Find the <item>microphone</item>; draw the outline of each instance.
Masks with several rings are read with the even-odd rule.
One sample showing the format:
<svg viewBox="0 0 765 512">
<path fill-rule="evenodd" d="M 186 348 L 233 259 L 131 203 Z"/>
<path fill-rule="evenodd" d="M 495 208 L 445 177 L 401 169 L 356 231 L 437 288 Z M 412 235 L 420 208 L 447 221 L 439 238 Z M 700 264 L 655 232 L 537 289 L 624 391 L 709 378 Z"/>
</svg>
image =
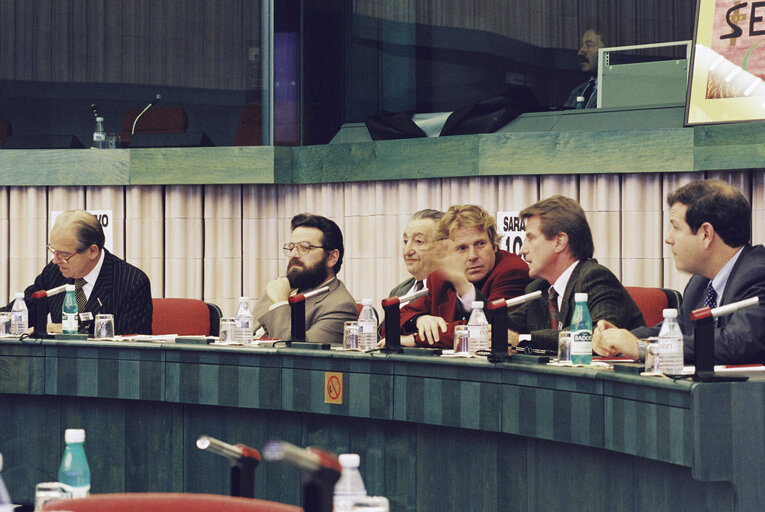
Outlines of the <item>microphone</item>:
<svg viewBox="0 0 765 512">
<path fill-rule="evenodd" d="M 306 342 L 305 333 L 306 329 L 305 320 L 305 300 L 317 295 L 329 292 L 329 286 L 322 287 L 305 293 L 299 293 L 288 298 L 288 302 L 290 307 L 291 323 L 291 342 Z"/>
<path fill-rule="evenodd" d="M 162 95 L 158 93 L 154 98 L 138 115 L 135 119 L 132 126 L 131 133 L 131 137 L 135 132 L 137 122 L 144 113 L 148 110 L 154 105 L 162 99 Z"/>
<path fill-rule="evenodd" d="M 270 462 L 282 462 L 292 466 L 303 472 L 313 473 L 325 470 L 337 473 L 338 479 L 342 469 L 337 456 L 315 447 L 302 448 L 280 440 L 273 439 L 266 442 L 263 448 L 263 457 Z"/>
<path fill-rule="evenodd" d="M 209 451 L 225 457 L 234 462 L 236 462 L 244 458 L 254 459 L 258 463 L 261 459 L 259 451 L 241 444 L 236 445 L 232 445 L 212 437 L 206 435 L 202 435 L 197 439 L 196 444 L 199 449 Z"/>
<path fill-rule="evenodd" d="M 30 297 L 34 299 L 38 299 L 51 296 L 56 295 L 65 291 L 66 285 L 60 285 L 60 286 L 47 290 L 39 290 L 32 293 Z"/>
<path fill-rule="evenodd" d="M 230 495 L 235 496 L 254 498 L 254 472 L 261 459 L 259 451 L 242 444 L 232 445 L 206 435 L 202 435 L 197 439 L 196 444 L 199 449 L 208 451 L 226 457 L 230 463 Z"/>
<path fill-rule="evenodd" d="M 758 305 L 759 301 L 759 297 L 755 296 L 722 306 L 714 308 L 705 307 L 694 310 L 690 313 L 690 320 L 695 321 L 710 317 L 714 317 L 725 316 L 739 310 L 753 306 Z"/>
</svg>

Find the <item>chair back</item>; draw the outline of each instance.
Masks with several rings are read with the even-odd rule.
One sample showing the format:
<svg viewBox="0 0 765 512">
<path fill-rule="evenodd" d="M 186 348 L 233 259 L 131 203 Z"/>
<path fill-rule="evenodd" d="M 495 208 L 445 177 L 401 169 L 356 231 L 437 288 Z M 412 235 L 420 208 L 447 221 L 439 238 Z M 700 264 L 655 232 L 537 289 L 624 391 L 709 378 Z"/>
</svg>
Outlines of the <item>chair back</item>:
<svg viewBox="0 0 765 512">
<path fill-rule="evenodd" d="M 135 134 L 155 134 L 178 133 L 185 133 L 188 125 L 187 114 L 181 107 L 152 107 L 143 114 L 135 125 Z M 124 144 L 129 144 L 131 140 L 131 134 L 134 121 L 143 109 L 132 109 L 127 112 L 123 122 L 123 131 L 121 135 L 121 142 Z"/>
<path fill-rule="evenodd" d="M 262 145 L 262 107 L 261 102 L 251 102 L 244 105 L 241 115 L 240 124 L 235 137 L 234 146 L 257 146 Z"/>
<path fill-rule="evenodd" d="M 0 119 L 0 145 L 4 142 L 7 137 L 11 135 L 11 127 L 8 121 L 4 119 Z"/>
<path fill-rule="evenodd" d="M 647 326 L 651 327 L 657 325 L 663 321 L 663 310 L 667 308 L 679 309 L 682 300 L 681 295 L 678 291 L 672 289 L 643 287 L 633 287 L 627 286 L 626 289 L 639 308 L 642 313 Z"/>
<path fill-rule="evenodd" d="M 152 298 L 153 307 L 152 332 L 155 335 L 171 334 L 186 335 L 201 335 L 206 336 L 218 334 L 221 311 L 219 307 L 197 299 L 177 298 Z"/>
<path fill-rule="evenodd" d="M 97 494 L 82 498 L 56 501 L 48 503 L 43 506 L 44 511 L 101 512 L 281 512 L 302 512 L 302 508 L 290 505 L 256 499 L 235 497 L 220 495 L 181 493 L 126 493 L 122 494 Z"/>
</svg>

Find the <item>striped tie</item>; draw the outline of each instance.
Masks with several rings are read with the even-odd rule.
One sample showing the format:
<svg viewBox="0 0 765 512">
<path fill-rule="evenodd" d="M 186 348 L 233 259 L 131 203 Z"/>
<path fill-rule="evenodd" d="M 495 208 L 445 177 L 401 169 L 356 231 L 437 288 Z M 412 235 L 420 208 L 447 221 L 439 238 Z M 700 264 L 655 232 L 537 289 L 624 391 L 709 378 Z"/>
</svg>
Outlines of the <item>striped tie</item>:
<svg viewBox="0 0 765 512">
<path fill-rule="evenodd" d="M 86 280 L 82 278 L 77 278 L 74 283 L 75 285 L 75 296 L 78 307 L 78 312 L 83 312 L 87 303 L 87 299 L 84 292 L 83 287 L 86 283 Z"/>
</svg>

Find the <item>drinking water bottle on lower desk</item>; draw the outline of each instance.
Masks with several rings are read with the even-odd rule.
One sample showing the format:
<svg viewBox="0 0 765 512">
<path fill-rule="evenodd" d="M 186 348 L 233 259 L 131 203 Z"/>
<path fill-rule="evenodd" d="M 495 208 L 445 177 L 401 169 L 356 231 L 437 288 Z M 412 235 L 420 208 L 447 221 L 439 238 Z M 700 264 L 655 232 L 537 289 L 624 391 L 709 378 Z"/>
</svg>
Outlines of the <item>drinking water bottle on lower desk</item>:
<svg viewBox="0 0 765 512">
<path fill-rule="evenodd" d="M 15 295 L 15 300 L 11 312 L 11 334 L 15 336 L 19 336 L 25 333 L 28 328 L 28 310 L 24 298 L 24 292 L 17 292 Z"/>
<path fill-rule="evenodd" d="M 575 293 L 575 306 L 572 318 L 571 329 L 571 360 L 574 365 L 579 364 L 590 365 L 592 362 L 592 322 L 587 303 L 588 297 L 588 293 Z"/>
<path fill-rule="evenodd" d="M 2 478 L 3 462 L 2 454 L 0 454 L 0 512 L 12 512 L 15 508 L 11 501 L 9 494 L 5 486 Z"/>
<path fill-rule="evenodd" d="M 78 334 L 78 321 L 77 317 L 78 311 L 78 307 L 75 296 L 75 284 L 67 284 L 65 290 L 65 295 L 62 307 L 62 334 Z"/>
<path fill-rule="evenodd" d="M 71 487 L 72 497 L 75 498 L 85 497 L 89 494 L 90 488 L 90 471 L 84 449 L 85 433 L 84 429 L 65 429 L 65 438 L 66 446 L 59 470 L 58 475 L 58 481 Z"/>
<path fill-rule="evenodd" d="M 483 301 L 474 301 L 472 304 L 472 311 L 468 321 L 469 341 L 468 345 L 470 354 L 474 355 L 478 351 L 487 351 L 490 349 L 489 342 L 489 325 L 483 310 Z"/>
<path fill-rule="evenodd" d="M 367 492 L 363 480 L 359 471 L 360 457 L 358 454 L 340 454 L 338 458 L 342 469 L 342 473 L 335 486 L 333 500 L 333 512 L 351 512 L 353 508 L 353 502 L 357 499 L 367 497 Z"/>
<path fill-rule="evenodd" d="M 663 310 L 664 321 L 662 323 L 658 338 L 658 367 L 659 371 L 665 374 L 681 374 L 684 366 L 684 349 L 683 334 L 677 321 L 677 310 L 669 308 Z"/>
<path fill-rule="evenodd" d="M 362 299 L 362 309 L 358 318 L 358 333 L 359 347 L 363 350 L 375 350 L 377 343 L 377 318 L 372 303 L 372 299 Z"/>
<path fill-rule="evenodd" d="M 240 297 L 239 307 L 235 319 L 235 340 L 237 343 L 248 344 L 252 342 L 253 334 L 253 323 L 252 314 L 249 307 L 249 297 Z"/>
</svg>

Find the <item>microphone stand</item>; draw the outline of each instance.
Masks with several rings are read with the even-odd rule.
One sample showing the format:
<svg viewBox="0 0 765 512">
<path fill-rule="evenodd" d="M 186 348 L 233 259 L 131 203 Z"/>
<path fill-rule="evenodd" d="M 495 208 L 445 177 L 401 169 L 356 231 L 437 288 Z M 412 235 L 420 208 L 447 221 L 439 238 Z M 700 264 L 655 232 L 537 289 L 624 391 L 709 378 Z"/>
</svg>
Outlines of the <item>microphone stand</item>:
<svg viewBox="0 0 765 512">
<path fill-rule="evenodd" d="M 305 318 L 305 300 L 317 295 L 329 292 L 329 286 L 322 287 L 305 293 L 299 293 L 289 297 L 288 302 L 290 307 L 291 319 L 291 338 L 286 345 L 291 346 L 295 343 L 307 343 L 305 331 L 306 331 Z"/>
<path fill-rule="evenodd" d="M 260 454 L 257 450 L 241 444 L 232 445 L 205 435 L 198 437 L 196 444 L 199 449 L 209 451 L 225 457 L 229 460 L 231 466 L 230 471 L 230 496 L 241 497 L 254 498 L 254 473 L 260 461 Z"/>
<path fill-rule="evenodd" d="M 402 353 L 403 349 L 400 342 L 400 303 L 410 301 L 425 295 L 428 293 L 428 288 L 423 289 L 401 297 L 393 296 L 382 300 L 382 306 L 385 316 L 384 322 L 385 328 L 385 347 L 380 350 L 386 353 Z"/>
<path fill-rule="evenodd" d="M 508 351 L 508 308 L 520 305 L 528 301 L 541 297 L 542 291 L 536 291 L 531 293 L 519 296 L 512 299 L 497 299 L 488 304 L 487 309 L 492 312 L 491 317 L 492 332 L 491 337 L 491 353 L 487 358 L 489 362 L 498 363 L 507 361 L 510 357 Z"/>
</svg>

